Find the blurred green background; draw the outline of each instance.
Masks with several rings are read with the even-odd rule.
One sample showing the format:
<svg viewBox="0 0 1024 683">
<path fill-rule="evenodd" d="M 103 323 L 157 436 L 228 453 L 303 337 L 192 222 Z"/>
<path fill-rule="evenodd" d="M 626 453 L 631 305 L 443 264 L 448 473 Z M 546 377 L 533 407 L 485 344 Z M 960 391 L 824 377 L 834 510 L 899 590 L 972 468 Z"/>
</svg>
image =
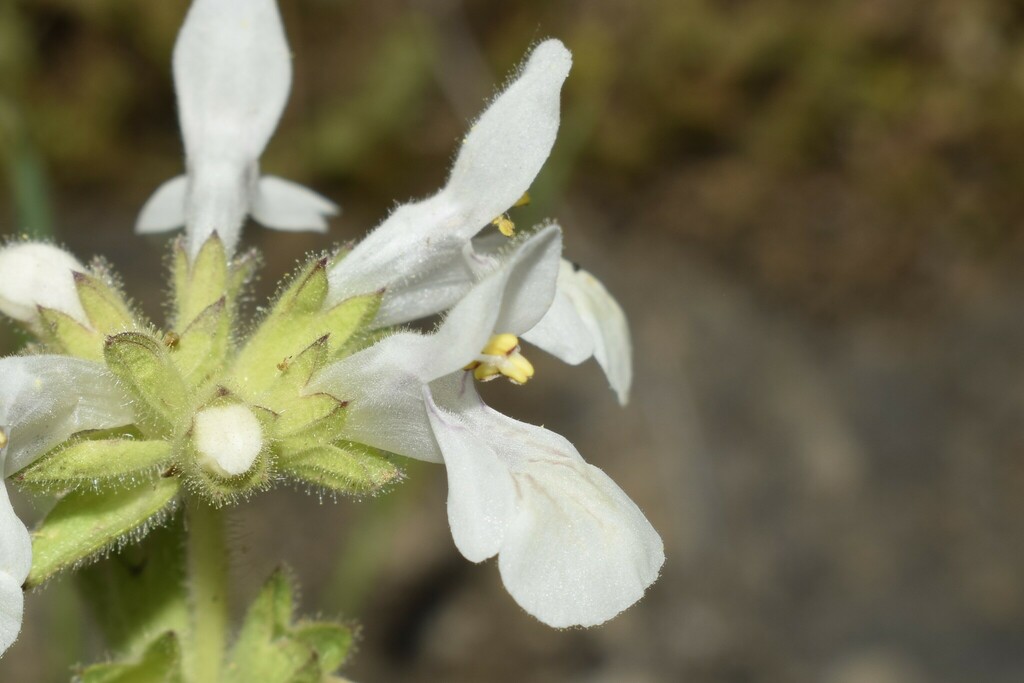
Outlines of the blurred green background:
<svg viewBox="0 0 1024 683">
<path fill-rule="evenodd" d="M 358 681 L 811 682 L 840 683 L 1007 682 L 1024 680 L 1024 328 L 1020 263 L 1024 254 L 1024 3 L 1001 0 L 680 0 L 543 2 L 286 0 L 281 5 L 295 59 L 293 99 L 263 159 L 264 170 L 309 184 L 344 206 L 328 236 L 281 234 L 251 226 L 244 237 L 267 257 L 254 303 L 307 251 L 363 235 L 396 203 L 438 189 L 464 129 L 533 42 L 559 36 L 574 53 L 559 139 L 520 223 L 555 217 L 565 226 L 568 255 L 600 277 L 619 298 L 633 323 L 637 375 L 631 405 L 620 411 L 595 364 L 570 369 L 534 352 L 539 377 L 525 387 L 486 386 L 487 401 L 512 414 L 563 433 L 630 494 L 665 537 L 668 559 L 661 578 L 643 601 L 603 628 L 555 632 L 524 615 L 504 592 L 493 563 L 472 567 L 453 548 L 445 520 L 443 471 L 411 462 L 405 484 L 371 501 L 332 501 L 287 488 L 252 499 L 232 517 L 240 605 L 282 559 L 302 581 L 304 611 L 348 615 L 363 624 L 361 646 L 346 673 Z M 0 230 L 52 235 L 83 259 L 103 253 L 123 275 L 128 290 L 155 320 L 162 320 L 164 237 L 132 237 L 132 222 L 151 191 L 183 166 L 168 61 L 186 1 L 7 0 L 0 8 Z M 104 654 L 68 578 L 30 596 L 23 637 L 0 662 L 0 681 L 64 681 L 68 665 Z M 18 498 L 18 510 L 38 517 L 45 503 Z M 18 336 L 4 327 L 3 346 L 15 350 Z"/>
</svg>

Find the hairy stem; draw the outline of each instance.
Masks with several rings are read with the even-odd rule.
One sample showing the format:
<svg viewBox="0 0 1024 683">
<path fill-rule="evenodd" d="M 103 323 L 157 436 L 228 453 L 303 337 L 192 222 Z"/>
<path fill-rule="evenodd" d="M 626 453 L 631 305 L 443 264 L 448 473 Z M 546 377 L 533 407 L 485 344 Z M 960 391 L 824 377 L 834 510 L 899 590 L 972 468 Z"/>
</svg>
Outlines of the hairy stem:
<svg viewBox="0 0 1024 683">
<path fill-rule="evenodd" d="M 224 657 L 226 633 L 228 622 L 227 587 L 227 559 L 223 512 L 196 500 L 188 509 L 188 578 L 192 612 L 191 644 L 188 648 L 187 679 L 193 683 L 206 683 L 220 680 L 220 671 Z"/>
</svg>

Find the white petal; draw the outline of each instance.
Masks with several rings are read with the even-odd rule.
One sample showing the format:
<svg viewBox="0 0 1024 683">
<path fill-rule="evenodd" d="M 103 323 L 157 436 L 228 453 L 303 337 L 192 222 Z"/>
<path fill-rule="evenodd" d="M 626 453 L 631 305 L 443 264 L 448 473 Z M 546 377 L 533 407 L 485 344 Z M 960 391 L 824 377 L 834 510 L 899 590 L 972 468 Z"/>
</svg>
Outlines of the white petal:
<svg viewBox="0 0 1024 683">
<path fill-rule="evenodd" d="M 327 305 L 332 306 L 349 297 L 381 290 L 412 288 L 420 278 L 437 269 L 447 267 L 457 259 L 467 238 L 462 238 L 457 208 L 445 196 L 439 194 L 425 200 L 399 206 L 373 231 L 356 246 L 329 274 L 329 290 Z"/>
<path fill-rule="evenodd" d="M 476 284 L 453 308 L 435 333 L 430 335 L 407 333 L 393 335 L 324 369 L 309 384 L 309 393 L 323 392 L 349 402 L 346 429 L 347 438 L 418 459 L 440 462 L 441 456 L 431 432 L 422 397 L 422 387 L 439 378 L 456 372 L 475 359 L 492 335 L 498 332 L 520 333 L 523 329 L 512 327 L 495 328 L 501 324 L 530 326 L 543 315 L 553 296 L 561 248 L 560 229 L 551 226 L 524 240 L 501 267 Z"/>
<path fill-rule="evenodd" d="M 499 555 L 499 567 L 507 590 L 525 610 L 547 624 L 558 627 L 599 625 L 636 602 L 657 577 L 664 558 L 663 542 L 640 510 L 610 478 L 597 468 L 586 463 L 568 440 L 546 429 L 517 421 L 475 401 L 470 387 L 454 410 L 472 432 L 483 436 L 509 468 L 516 482 L 517 510 L 507 529 Z"/>
<path fill-rule="evenodd" d="M 401 333 L 386 338 L 369 347 L 326 368 L 310 381 L 308 393 L 322 392 L 348 402 L 344 435 L 348 439 L 409 457 L 432 462 L 442 462 L 441 455 L 431 431 L 422 396 L 422 388 L 425 383 L 420 377 L 424 370 L 422 359 L 429 357 L 430 337 L 414 333 Z"/>
<path fill-rule="evenodd" d="M 588 345 L 582 337 L 587 336 L 594 356 L 604 371 L 621 404 L 627 404 L 632 380 L 632 347 L 628 324 L 623 310 L 599 280 L 583 269 L 563 260 L 558 279 L 558 292 L 555 303 L 537 326 L 524 335 L 525 339 L 569 363 L 576 364 L 586 359 L 590 354 L 583 355 Z"/>
<path fill-rule="evenodd" d="M 23 617 L 24 598 L 21 584 L 4 572 L 0 571 L 0 656 L 16 641 L 20 631 Z"/>
<path fill-rule="evenodd" d="M 437 258 L 435 267 L 412 278 L 393 283 L 387 287 L 373 324 L 378 329 L 432 316 L 450 308 L 466 294 L 477 280 L 475 271 L 463 256 L 453 252 L 448 259 Z"/>
<path fill-rule="evenodd" d="M 627 403 L 632 380 L 632 346 L 628 324 L 623 310 L 599 280 L 584 269 L 576 269 L 565 278 L 569 281 L 562 288 L 573 302 L 580 317 L 589 330 L 594 341 L 594 356 L 605 372 L 612 387 L 616 391 L 621 404 Z"/>
<path fill-rule="evenodd" d="M 560 89 L 570 70 L 572 59 L 568 50 L 558 40 L 548 40 L 537 45 L 527 60 L 518 77 L 491 105 L 469 131 L 454 165 L 445 191 L 460 205 L 466 225 L 481 227 L 508 209 L 527 191 L 549 155 L 558 130 L 560 113 Z"/>
<path fill-rule="evenodd" d="M 193 0 L 174 48 L 173 65 L 180 120 L 187 156 L 193 164 L 202 157 L 238 161 L 245 163 L 257 160 L 274 131 L 287 100 L 291 85 L 291 57 L 275 0 Z"/>
<path fill-rule="evenodd" d="M 143 207 L 136 222 L 135 231 L 140 234 L 146 234 L 163 232 L 184 226 L 185 220 L 185 200 L 187 184 L 187 177 L 183 174 L 165 182 L 156 190 Z"/>
<path fill-rule="evenodd" d="M 523 470 L 515 474 L 521 494 L 518 513 L 509 528 L 499 558 L 499 566 L 506 589 L 525 610 L 545 623 L 555 627 L 591 626 L 603 623 L 636 602 L 656 579 L 665 556 L 661 539 L 640 510 L 613 481 L 599 469 L 580 461 L 540 459 L 527 462 Z"/>
<path fill-rule="evenodd" d="M 492 335 L 499 333 L 519 334 L 534 325 L 549 307 L 554 294 L 561 248 L 561 232 L 556 226 L 550 226 L 524 240 L 499 269 L 483 278 L 450 311 L 436 332 L 427 338 L 429 342 L 418 351 L 425 355 L 409 360 L 410 365 L 418 368 L 420 378 L 425 384 L 455 372 L 476 358 Z"/>
<path fill-rule="evenodd" d="M 256 162 L 209 162 L 204 160 L 193 165 L 189 179 L 186 198 L 186 247 L 190 257 L 195 257 L 210 236 L 217 233 L 227 253 L 233 253 L 238 243 L 245 218 L 250 208 L 250 201 L 258 172 Z"/>
<path fill-rule="evenodd" d="M 31 553 L 32 549 L 30 536 L 28 530 L 15 513 L 9 499 L 5 484 L 0 480 L 0 575 L 6 574 L 20 586 L 26 579 L 31 568 Z"/>
<path fill-rule="evenodd" d="M 20 631 L 23 611 L 23 595 L 21 587 L 27 577 L 31 567 L 32 554 L 31 539 L 25 526 L 15 514 L 10 502 L 4 482 L 0 480 L 0 656 L 15 641 Z M 0 450 L 0 472 L 2 472 L 5 454 Z"/>
<path fill-rule="evenodd" d="M 82 430 L 110 428 L 132 423 L 133 417 L 129 400 L 119 388 L 113 376 L 99 363 L 62 356 L 29 356 L 0 358 L 0 424 L 7 432 L 8 444 L 4 475 L 10 476 L 73 434 Z"/>
<path fill-rule="evenodd" d="M 474 562 L 480 562 L 495 555 L 502 546 L 506 530 L 515 508 L 515 487 L 506 463 L 502 461 L 484 439 L 462 423 L 459 417 L 438 406 L 431 398 L 429 390 L 425 390 L 431 427 L 443 454 L 448 480 L 447 512 L 454 541 L 462 555 Z M 468 373 L 460 373 L 438 381 L 447 384 L 473 383 Z"/>
<path fill-rule="evenodd" d="M 444 311 L 446 300 L 431 309 L 422 298 L 406 309 L 400 304 L 389 307 L 388 298 L 438 279 L 437 273 L 459 272 L 460 258 L 468 241 L 491 221 L 511 207 L 530 186 L 550 152 L 559 123 L 559 94 L 571 64 L 571 56 L 561 43 L 551 39 L 536 47 L 517 79 L 488 108 L 469 132 L 451 173 L 446 188 L 428 199 L 400 206 L 370 234 L 330 273 L 329 306 L 355 295 L 386 289 L 384 309 L 392 311 L 386 318 L 391 322 L 401 322 L 399 312 L 421 316 Z M 414 301 L 415 295 L 407 295 L 405 301 Z"/>
<path fill-rule="evenodd" d="M 554 225 L 550 225 L 526 239 L 509 257 L 507 266 L 503 266 L 509 273 L 502 297 L 501 308 L 495 327 L 495 333 L 509 332 L 519 335 L 534 327 L 542 318 L 550 307 L 556 293 L 560 259 L 562 250 L 561 229 Z"/>
<path fill-rule="evenodd" d="M 0 250 L 0 312 L 14 319 L 33 325 L 38 323 L 38 307 L 50 308 L 66 314 L 84 325 L 88 325 L 88 320 L 80 301 L 74 279 L 74 272 L 85 272 L 86 268 L 67 252 L 50 244 L 35 242 L 11 242 Z"/>
<path fill-rule="evenodd" d="M 560 287 L 550 308 L 538 324 L 523 335 L 523 339 L 555 356 L 564 362 L 574 365 L 580 364 L 594 355 L 594 342 L 589 329 L 580 318 L 573 303 Z"/>
<path fill-rule="evenodd" d="M 248 471 L 264 447 L 264 439 L 260 423 L 249 409 L 241 404 L 207 407 L 195 415 L 193 423 L 193 441 L 201 463 L 210 470 L 223 477 L 238 476 Z"/>
<path fill-rule="evenodd" d="M 252 207 L 253 218 L 266 227 L 289 231 L 308 231 L 326 232 L 328 226 L 324 217 L 338 214 L 338 206 L 309 189 L 291 181 L 272 176 L 263 176 L 258 183 L 257 195 Z"/>
</svg>

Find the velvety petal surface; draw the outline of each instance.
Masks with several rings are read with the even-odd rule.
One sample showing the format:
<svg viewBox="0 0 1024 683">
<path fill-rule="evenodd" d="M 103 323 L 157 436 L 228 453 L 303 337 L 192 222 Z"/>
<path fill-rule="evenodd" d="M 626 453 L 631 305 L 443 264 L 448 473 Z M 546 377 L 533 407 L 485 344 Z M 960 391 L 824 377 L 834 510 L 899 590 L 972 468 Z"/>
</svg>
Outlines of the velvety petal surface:
<svg viewBox="0 0 1024 683">
<path fill-rule="evenodd" d="M 7 431 L 8 443 L 3 475 L 10 476 L 76 432 L 91 429 L 111 428 L 131 423 L 134 419 L 128 397 L 121 391 L 112 375 L 99 363 L 62 356 L 27 356 L 0 358 L 0 425 Z"/>
<path fill-rule="evenodd" d="M 508 520 L 499 552 L 499 567 L 507 590 L 525 610 L 551 627 L 592 626 L 605 622 L 637 601 L 657 577 L 664 560 L 664 547 L 659 535 L 633 501 L 601 470 L 585 462 L 572 444 L 554 432 L 510 418 L 483 405 L 469 381 L 461 392 L 437 398 L 457 416 L 462 427 L 477 438 L 476 458 L 503 461 L 514 481 L 515 511 Z M 456 449 L 457 458 L 469 457 Z M 449 454 L 442 442 L 446 463 Z"/>
<path fill-rule="evenodd" d="M 501 267 L 483 278 L 453 307 L 435 333 L 427 335 L 408 332 L 393 335 L 324 369 L 310 383 L 309 392 L 321 391 L 349 402 L 346 428 L 349 438 L 410 457 L 439 462 L 440 453 L 433 438 L 423 402 L 422 387 L 437 379 L 457 372 L 476 358 L 492 335 L 498 332 L 520 333 L 522 329 L 501 327 L 504 323 L 531 325 L 541 318 L 554 296 L 561 245 L 560 229 L 551 226 L 522 241 Z"/>
<path fill-rule="evenodd" d="M 516 496 L 515 483 L 507 466 L 488 445 L 487 441 L 463 423 L 459 416 L 436 404 L 429 390 L 425 390 L 431 428 L 443 455 L 448 481 L 447 512 L 454 542 L 463 556 L 474 562 L 480 562 L 497 554 L 504 543 L 506 529 L 516 509 Z M 433 390 L 443 397 L 452 387 L 441 387 L 436 384 L 458 385 L 473 381 L 467 373 L 458 373 L 436 382 Z"/>
<path fill-rule="evenodd" d="M 324 232 L 329 228 L 325 217 L 335 215 L 339 212 L 337 205 L 309 189 L 297 183 L 273 176 L 263 176 L 258 182 L 257 192 L 252 207 L 253 218 L 264 226 L 278 230 L 293 231 L 309 231 Z"/>
<path fill-rule="evenodd" d="M 184 174 L 163 182 L 151 196 L 144 205 L 136 222 L 135 231 L 140 234 L 160 233 L 182 227 L 185 222 L 185 201 L 188 179 Z"/>
<path fill-rule="evenodd" d="M 14 513 L 4 483 L 0 481 L 0 655 L 16 640 L 20 631 L 23 611 L 23 593 L 21 587 L 27 576 L 31 567 L 32 550 L 30 536 L 25 526 Z M 0 465 L 4 459 L 0 457 Z"/>
<path fill-rule="evenodd" d="M 179 33 L 173 56 L 173 67 L 180 122 L 188 159 L 194 160 L 204 158 L 254 160 L 259 157 L 274 131 L 286 103 L 291 85 L 291 58 L 276 0 L 194 0 Z"/>
<path fill-rule="evenodd" d="M 627 320 L 621 307 L 596 277 L 563 259 L 558 278 L 558 288 L 554 303 L 539 323 L 522 337 L 568 363 L 577 364 L 593 355 L 604 371 L 621 404 L 627 404 L 632 381 L 632 344 Z"/>
<path fill-rule="evenodd" d="M 88 326 L 88 319 L 82 307 L 74 281 L 74 272 L 85 272 L 85 267 L 70 253 L 53 245 L 40 242 L 12 242 L 0 249 L 0 312 L 13 319 L 32 325 L 38 324 L 40 306 L 56 310 L 67 315 L 83 324 Z"/>
<path fill-rule="evenodd" d="M 386 292 L 381 325 L 403 322 L 442 311 L 453 299 L 446 296 L 430 307 L 426 299 L 403 294 L 427 281 L 440 280 L 468 289 L 471 279 L 451 280 L 450 273 L 464 274 L 473 263 L 461 264 L 467 242 L 492 220 L 507 210 L 527 191 L 551 151 L 559 123 L 559 100 L 561 87 L 571 66 L 571 55 L 560 42 L 551 39 L 537 46 L 512 84 L 499 95 L 469 131 L 453 167 L 447 186 L 433 197 L 400 206 L 356 247 L 349 256 L 330 272 L 329 306 L 351 296 L 382 289 Z M 397 306 L 387 301 L 392 297 L 404 300 L 409 306 Z"/>
</svg>

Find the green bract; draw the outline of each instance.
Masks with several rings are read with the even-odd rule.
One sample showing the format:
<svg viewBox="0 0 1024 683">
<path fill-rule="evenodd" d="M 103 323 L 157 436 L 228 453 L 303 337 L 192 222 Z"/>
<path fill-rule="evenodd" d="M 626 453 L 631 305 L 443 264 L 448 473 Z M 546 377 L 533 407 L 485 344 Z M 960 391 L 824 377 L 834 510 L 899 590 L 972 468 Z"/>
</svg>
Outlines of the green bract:
<svg viewBox="0 0 1024 683">
<path fill-rule="evenodd" d="M 353 629 L 343 625 L 327 622 L 293 621 L 294 589 L 291 581 L 284 571 L 280 570 L 273 574 L 249 609 L 223 671 L 224 680 L 229 683 L 248 683 L 259 680 L 268 683 L 318 683 L 344 664 L 353 640 Z"/>
<path fill-rule="evenodd" d="M 97 267 L 74 278 L 89 325 L 56 311 L 42 310 L 45 332 L 41 341 L 47 350 L 104 362 L 129 397 L 136 422 L 127 428 L 75 437 L 18 474 L 17 480 L 39 491 L 68 491 L 32 536 L 35 560 L 29 583 L 36 586 L 58 572 L 148 530 L 184 496 L 218 507 L 287 479 L 339 494 L 368 494 L 400 478 L 400 471 L 384 452 L 343 440 L 347 404 L 341 397 L 303 393 L 311 376 L 326 364 L 359 350 L 372 338 L 368 330 L 380 304 L 380 295 L 357 296 L 327 307 L 327 266 L 338 261 L 340 254 L 312 258 L 291 277 L 248 338 L 239 331 L 238 301 L 259 260 L 252 252 L 230 259 L 215 234 L 191 261 L 178 241 L 171 260 L 174 301 L 171 330 L 160 330 L 134 312 L 105 268 Z M 243 472 L 228 477 L 215 463 L 220 454 L 200 451 L 217 447 L 218 434 L 197 434 L 196 415 L 206 409 L 240 405 L 256 419 L 251 458 Z M 225 444 L 232 444 L 229 424 Z"/>
</svg>

